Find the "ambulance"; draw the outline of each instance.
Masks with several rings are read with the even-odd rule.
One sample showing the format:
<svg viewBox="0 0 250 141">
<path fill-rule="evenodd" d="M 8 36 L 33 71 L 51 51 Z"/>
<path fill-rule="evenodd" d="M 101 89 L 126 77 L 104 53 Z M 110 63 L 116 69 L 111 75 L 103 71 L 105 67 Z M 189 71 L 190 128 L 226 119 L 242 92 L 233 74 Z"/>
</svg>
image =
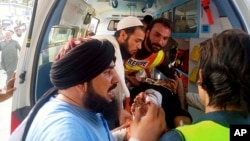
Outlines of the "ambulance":
<svg viewBox="0 0 250 141">
<path fill-rule="evenodd" d="M 91 31 L 96 35 L 111 35 L 115 32 L 117 24 L 121 18 L 128 16 L 135 16 L 141 19 L 146 15 L 150 15 L 155 18 L 164 17 L 171 20 L 175 27 L 171 35 L 179 44 L 179 49 L 186 53 L 185 59 L 179 58 L 180 64 L 177 68 L 181 75 L 185 85 L 186 90 L 189 92 L 197 93 L 197 87 L 193 77 L 194 69 L 197 65 L 197 61 L 191 51 L 201 42 L 211 37 L 215 34 L 227 29 L 238 28 L 250 33 L 250 0 L 34 0 L 33 10 L 29 28 L 26 38 L 21 50 L 16 72 L 16 79 L 15 84 L 16 90 L 13 95 L 12 101 L 11 124 L 11 134 L 27 115 L 30 110 L 39 99 L 52 85 L 49 78 L 49 73 L 50 67 L 60 49 L 72 38 L 86 37 L 88 32 Z M 194 118 L 198 117 L 204 112 L 194 107 L 189 106 L 189 110 Z"/>
</svg>

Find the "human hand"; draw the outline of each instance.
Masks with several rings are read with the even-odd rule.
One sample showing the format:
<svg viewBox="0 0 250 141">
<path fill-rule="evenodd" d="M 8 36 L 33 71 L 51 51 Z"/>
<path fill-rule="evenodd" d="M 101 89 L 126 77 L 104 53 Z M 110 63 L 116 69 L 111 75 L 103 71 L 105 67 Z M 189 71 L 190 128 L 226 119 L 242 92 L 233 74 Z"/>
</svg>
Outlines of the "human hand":
<svg viewBox="0 0 250 141">
<path fill-rule="evenodd" d="M 14 89 L 15 74 L 15 72 L 12 76 L 12 78 L 8 81 L 6 89 L 6 91 L 2 92 L 2 90 L 0 90 L 0 102 L 2 102 L 10 98 L 13 94 L 13 93 L 16 89 L 15 87 Z"/>
<path fill-rule="evenodd" d="M 172 94 L 176 94 L 178 85 L 178 80 L 177 79 L 173 79 L 169 78 L 166 80 L 159 80 L 154 83 L 157 85 L 159 85 L 164 87 L 168 89 L 172 92 L 174 93 Z"/>
<path fill-rule="evenodd" d="M 81 43 L 83 43 L 92 39 L 93 38 L 74 38 L 70 39 L 64 47 L 62 47 L 58 53 L 55 58 L 55 61 L 58 61 L 59 60 L 64 56 L 71 50 L 76 47 Z"/>
<path fill-rule="evenodd" d="M 165 114 L 162 108 L 157 106 L 152 102 L 151 101 L 147 103 L 147 110 L 145 115 L 141 113 L 141 107 L 135 107 L 134 112 L 134 118 L 131 122 L 130 127 L 130 137 L 133 138 L 137 139 L 141 141 L 157 141 L 161 135 L 166 129 Z"/>
<path fill-rule="evenodd" d="M 140 85 L 140 83 L 136 78 L 135 76 L 131 76 L 127 74 L 125 74 L 125 77 L 128 83 L 126 84 L 130 87 L 133 86 L 131 87 L 138 86 Z"/>
<path fill-rule="evenodd" d="M 125 123 L 121 124 L 119 127 L 115 128 L 112 130 L 110 131 L 112 132 L 116 132 L 120 130 L 128 128 L 130 125 L 130 121 L 132 120 L 128 119 Z"/>
<path fill-rule="evenodd" d="M 129 118 L 131 121 L 132 117 L 132 116 L 130 112 L 129 112 L 125 109 L 121 109 L 119 113 L 119 124 L 121 125 L 126 124 L 126 122 Z"/>
<path fill-rule="evenodd" d="M 174 123 L 175 127 L 187 125 L 192 123 L 191 119 L 189 117 L 185 116 L 176 116 L 174 119 Z"/>
<path fill-rule="evenodd" d="M 140 111 L 142 115 L 146 115 L 145 114 L 147 110 L 146 100 L 146 96 L 144 92 L 142 92 L 138 94 L 134 99 L 134 101 L 131 107 L 131 113 L 134 114 L 136 107 L 140 107 Z"/>
</svg>

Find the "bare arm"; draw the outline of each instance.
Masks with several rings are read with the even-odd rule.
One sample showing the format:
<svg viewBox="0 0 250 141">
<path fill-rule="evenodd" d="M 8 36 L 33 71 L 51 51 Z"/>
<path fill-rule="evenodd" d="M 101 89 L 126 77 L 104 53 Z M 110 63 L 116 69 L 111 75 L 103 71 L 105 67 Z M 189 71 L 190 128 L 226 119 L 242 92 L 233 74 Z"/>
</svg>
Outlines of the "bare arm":
<svg viewBox="0 0 250 141">
<path fill-rule="evenodd" d="M 7 94 L 3 94 L 1 89 L 0 96 L 0 102 L 2 102 L 8 99 L 13 95 L 9 93 L 10 94 L 5 93 Z M 13 91 L 14 91 L 14 90 L 13 89 Z"/>
<path fill-rule="evenodd" d="M 10 98 L 13 94 L 13 93 L 16 89 L 15 87 L 14 89 L 15 75 L 14 73 L 12 77 L 7 84 L 7 87 L 6 92 L 2 92 L 2 89 L 0 92 L 0 102 L 2 102 Z"/>
</svg>

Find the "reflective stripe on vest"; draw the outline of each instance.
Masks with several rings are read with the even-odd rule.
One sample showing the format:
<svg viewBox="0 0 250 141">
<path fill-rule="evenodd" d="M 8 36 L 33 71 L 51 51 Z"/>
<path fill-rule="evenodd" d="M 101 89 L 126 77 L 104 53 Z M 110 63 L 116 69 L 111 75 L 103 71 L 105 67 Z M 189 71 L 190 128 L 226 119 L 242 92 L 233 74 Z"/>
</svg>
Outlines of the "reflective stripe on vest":
<svg viewBox="0 0 250 141">
<path fill-rule="evenodd" d="M 229 141 L 230 137 L 230 129 L 217 123 L 212 121 L 208 121 L 208 120 L 206 121 L 202 121 L 198 123 L 190 125 L 182 126 L 175 129 L 179 130 L 182 133 L 185 139 L 185 141 Z"/>
<path fill-rule="evenodd" d="M 124 67 L 125 65 L 125 71 L 127 72 L 131 72 L 138 71 L 144 69 L 151 68 L 157 66 L 162 63 L 163 59 L 164 61 L 165 54 L 162 49 L 161 51 L 160 51 L 156 53 L 151 54 L 149 57 L 142 60 L 138 60 L 132 57 L 130 58 L 126 61 L 125 62 Z"/>
</svg>

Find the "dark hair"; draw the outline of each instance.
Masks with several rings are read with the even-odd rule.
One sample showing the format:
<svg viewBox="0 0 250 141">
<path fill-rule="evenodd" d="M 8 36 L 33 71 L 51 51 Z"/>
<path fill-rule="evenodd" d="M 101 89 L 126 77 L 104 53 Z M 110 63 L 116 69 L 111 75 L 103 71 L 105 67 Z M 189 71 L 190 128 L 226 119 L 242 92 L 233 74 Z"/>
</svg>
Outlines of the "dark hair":
<svg viewBox="0 0 250 141">
<path fill-rule="evenodd" d="M 153 19 L 154 18 L 150 15 L 145 15 L 142 21 L 144 23 L 148 24 L 149 25 Z"/>
<path fill-rule="evenodd" d="M 138 28 L 144 31 L 145 31 L 145 29 L 143 25 L 141 26 L 136 26 L 123 29 L 122 30 L 123 30 L 127 33 L 125 34 L 128 34 L 128 37 L 135 32 L 136 29 Z M 117 30 L 114 34 L 115 38 L 118 38 L 120 35 L 121 30 L 118 31 Z"/>
<path fill-rule="evenodd" d="M 173 28 L 173 23 L 169 20 L 165 18 L 158 18 L 154 19 L 148 26 L 147 29 L 150 30 L 153 28 L 156 23 L 160 23 L 161 24 L 165 27 L 170 29 L 172 32 Z"/>
<path fill-rule="evenodd" d="M 203 81 L 197 84 L 207 91 L 209 97 L 209 101 L 208 105 L 218 107 L 225 110 L 227 106 L 231 106 L 242 109 L 246 115 L 250 113 L 250 57 L 250 36 L 246 33 L 238 29 L 233 29 L 229 30 L 224 30 L 221 34 L 212 36 L 213 38 L 202 43 L 201 42 L 200 53 L 199 69 L 201 69 L 201 73 Z"/>
</svg>

